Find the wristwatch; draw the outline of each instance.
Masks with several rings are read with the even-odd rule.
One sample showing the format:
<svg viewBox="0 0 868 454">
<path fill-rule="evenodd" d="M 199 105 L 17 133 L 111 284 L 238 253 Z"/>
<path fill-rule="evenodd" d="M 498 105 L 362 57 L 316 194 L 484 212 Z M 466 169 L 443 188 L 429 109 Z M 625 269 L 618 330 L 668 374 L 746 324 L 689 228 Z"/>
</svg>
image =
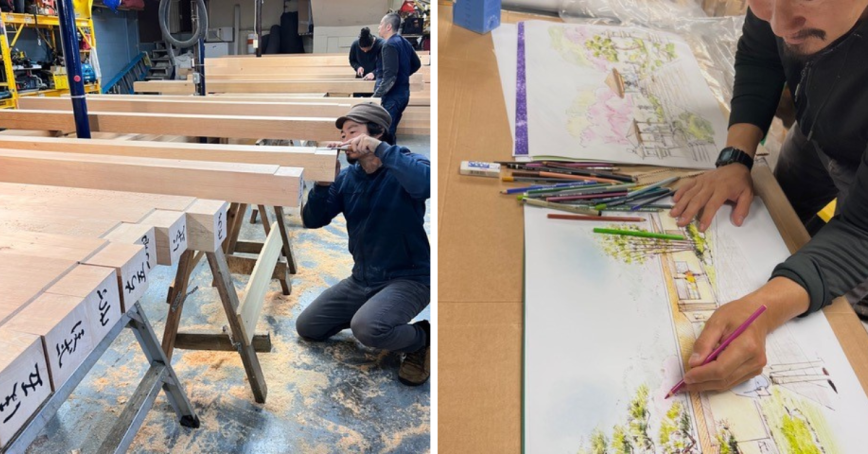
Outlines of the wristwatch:
<svg viewBox="0 0 868 454">
<path fill-rule="evenodd" d="M 752 157 L 742 150 L 732 147 L 726 147 L 721 151 L 715 164 L 717 168 L 734 163 L 739 163 L 745 165 L 750 172 L 754 161 Z"/>
</svg>

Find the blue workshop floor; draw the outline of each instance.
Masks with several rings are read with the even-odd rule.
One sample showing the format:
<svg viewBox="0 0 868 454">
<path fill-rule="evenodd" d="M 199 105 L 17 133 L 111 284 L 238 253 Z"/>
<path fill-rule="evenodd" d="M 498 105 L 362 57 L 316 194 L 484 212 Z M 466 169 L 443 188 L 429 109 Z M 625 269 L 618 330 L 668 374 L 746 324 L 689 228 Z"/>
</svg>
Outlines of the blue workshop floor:
<svg viewBox="0 0 868 454">
<path fill-rule="evenodd" d="M 286 215 L 300 272 L 292 278 L 293 294 L 284 298 L 276 281 L 272 283 L 257 331 L 272 333 L 273 352 L 259 354 L 268 387 L 267 404 L 255 404 L 238 353 L 177 351 L 172 362 L 201 420 L 202 428 L 195 430 L 180 427 L 162 393 L 132 444 L 131 453 L 325 453 L 340 452 L 421 453 L 430 451 L 430 384 L 412 389 L 397 382 L 398 354 L 370 349 L 357 342 L 347 330 L 325 343 L 311 344 L 300 339 L 295 330 L 296 316 L 325 289 L 349 275 L 353 261 L 347 250 L 346 224 L 341 216 L 325 229 L 302 230 L 299 217 L 290 210 Z M 30 453 L 66 453 L 78 448 L 87 453 L 95 441 L 103 439 L 146 370 L 145 359 L 132 333 L 126 332 L 118 338 L 31 447 Z M 195 270 L 191 288 L 199 287 L 185 302 L 182 331 L 219 331 L 227 322 L 216 290 L 210 286 L 211 274 L 204 260 Z M 176 270 L 161 266 L 151 274 L 150 289 L 141 303 L 160 337 L 166 316 L 165 292 Z M 429 136 L 407 137 L 401 143 L 415 152 L 430 156 Z M 252 225 L 245 221 L 241 239 L 264 240 L 261 222 Z M 242 293 L 248 277 L 235 275 L 235 287 Z M 428 308 L 418 318 L 430 318 Z M 426 229 L 430 232 L 430 218 L 426 216 Z"/>
</svg>

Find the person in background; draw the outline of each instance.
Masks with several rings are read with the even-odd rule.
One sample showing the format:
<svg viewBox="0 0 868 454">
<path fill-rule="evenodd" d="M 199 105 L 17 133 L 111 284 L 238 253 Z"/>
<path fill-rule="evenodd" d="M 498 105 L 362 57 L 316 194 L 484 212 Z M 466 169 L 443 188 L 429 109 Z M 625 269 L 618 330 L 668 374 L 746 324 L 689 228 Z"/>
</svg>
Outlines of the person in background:
<svg viewBox="0 0 868 454">
<path fill-rule="evenodd" d="M 320 228 L 326 226 L 339 214 L 344 214 L 354 264 L 351 276 L 326 290 L 302 312 L 297 321 L 297 334 L 310 341 L 323 341 L 348 327 L 361 343 L 367 346 L 405 354 L 398 373 L 400 382 L 410 386 L 423 385 L 430 376 L 430 325 L 427 319 L 409 324 L 430 303 L 430 246 L 424 224 L 426 201 L 430 196 L 430 160 L 393 144 L 389 129 L 391 118 L 385 109 L 373 103 L 355 105 L 347 114 L 336 121 L 350 166 L 342 170 L 338 161 L 336 181 L 317 183 L 311 190 L 302 212 L 304 228 Z"/>
<path fill-rule="evenodd" d="M 376 72 L 382 48 L 383 41 L 377 37 L 372 35 L 369 27 L 363 27 L 361 31 L 359 38 L 352 43 L 349 55 L 349 61 L 355 72 L 357 78 L 362 78 L 365 80 L 373 80 L 378 79 Z"/>
<path fill-rule="evenodd" d="M 382 106 L 389 112 L 392 121 L 389 131 L 394 139 L 397 128 L 403 113 L 409 102 L 410 92 L 409 77 L 421 68 L 421 62 L 412 45 L 405 39 L 397 34 L 401 23 L 400 16 L 394 13 L 390 13 L 383 17 L 379 25 L 378 33 L 385 41 L 382 48 L 382 54 L 380 62 L 382 66 L 382 80 L 378 83 L 373 97 L 381 99 Z"/>
</svg>

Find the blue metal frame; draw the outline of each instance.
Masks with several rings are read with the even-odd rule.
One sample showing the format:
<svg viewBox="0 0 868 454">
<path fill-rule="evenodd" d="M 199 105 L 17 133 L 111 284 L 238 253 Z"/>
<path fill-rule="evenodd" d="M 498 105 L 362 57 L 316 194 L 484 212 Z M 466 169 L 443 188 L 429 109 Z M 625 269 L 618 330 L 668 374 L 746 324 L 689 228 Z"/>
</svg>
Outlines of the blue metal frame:
<svg viewBox="0 0 868 454">
<path fill-rule="evenodd" d="M 78 43 L 74 9 L 71 0 L 61 0 L 56 3 L 59 20 L 61 42 L 70 90 L 76 127 L 77 137 L 91 139 L 91 133 L 87 111 L 83 76 Z"/>
<path fill-rule="evenodd" d="M 133 70 L 140 61 L 144 59 L 147 54 L 143 52 L 136 57 L 122 70 L 106 84 L 101 86 L 101 93 L 105 94 L 109 92 L 113 86 L 120 82 L 129 72 Z"/>
</svg>

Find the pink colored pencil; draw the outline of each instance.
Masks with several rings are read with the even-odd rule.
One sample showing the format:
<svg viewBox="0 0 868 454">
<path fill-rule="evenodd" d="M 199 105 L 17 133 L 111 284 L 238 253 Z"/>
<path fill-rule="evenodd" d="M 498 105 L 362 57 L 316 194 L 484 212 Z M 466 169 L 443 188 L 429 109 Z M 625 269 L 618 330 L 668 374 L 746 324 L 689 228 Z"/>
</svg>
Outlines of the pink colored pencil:
<svg viewBox="0 0 868 454">
<path fill-rule="evenodd" d="M 762 305 L 743 323 L 718 346 L 705 360 L 701 365 L 705 365 L 713 361 L 723 352 L 726 347 L 746 330 L 767 308 L 765 305 Z M 665 398 L 667 399 L 678 392 L 685 384 L 682 378 L 668 393 Z"/>
</svg>

